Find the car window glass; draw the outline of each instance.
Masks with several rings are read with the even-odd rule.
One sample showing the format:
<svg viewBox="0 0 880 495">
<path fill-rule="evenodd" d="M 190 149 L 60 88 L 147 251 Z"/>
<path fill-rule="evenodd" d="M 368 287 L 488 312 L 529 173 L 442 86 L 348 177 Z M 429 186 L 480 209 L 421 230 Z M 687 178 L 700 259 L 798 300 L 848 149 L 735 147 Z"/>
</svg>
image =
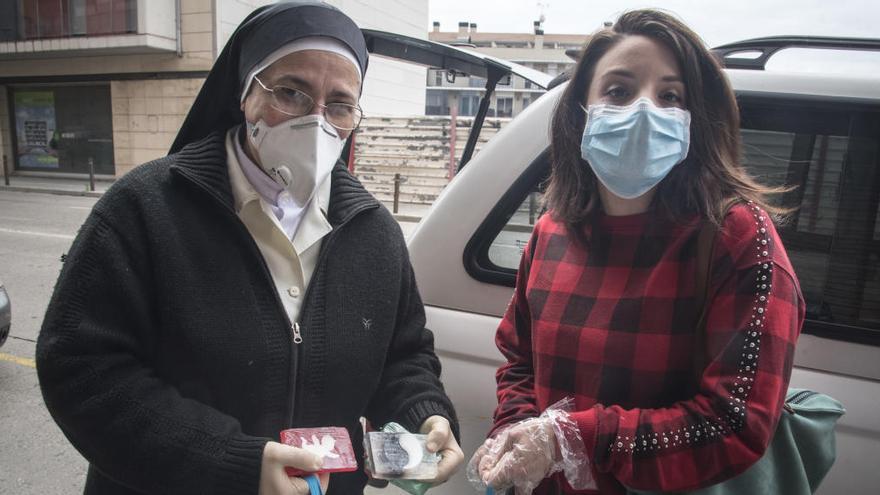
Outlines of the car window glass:
<svg viewBox="0 0 880 495">
<path fill-rule="evenodd" d="M 775 199 L 776 203 L 793 209 L 788 221 L 779 230 L 799 280 L 807 305 L 807 318 L 815 320 L 880 330 L 880 244 L 877 239 L 877 215 L 880 190 L 880 142 L 880 114 L 857 110 L 812 109 L 808 103 L 773 104 L 747 101 L 742 102 L 743 163 L 764 184 L 787 185 L 794 188 Z"/>
<path fill-rule="evenodd" d="M 520 259 L 533 230 L 536 221 L 543 211 L 543 196 L 541 192 L 533 190 L 514 212 L 510 218 L 489 246 L 488 257 L 492 264 L 501 269 L 516 270 L 519 265 Z"/>
</svg>

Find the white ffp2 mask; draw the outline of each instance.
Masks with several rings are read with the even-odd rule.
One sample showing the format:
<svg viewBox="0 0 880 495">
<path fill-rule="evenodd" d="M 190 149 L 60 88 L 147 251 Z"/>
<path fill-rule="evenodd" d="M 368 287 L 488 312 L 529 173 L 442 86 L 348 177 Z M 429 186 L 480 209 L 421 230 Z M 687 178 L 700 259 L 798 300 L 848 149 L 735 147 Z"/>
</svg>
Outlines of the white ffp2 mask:
<svg viewBox="0 0 880 495">
<path fill-rule="evenodd" d="M 287 189 L 296 203 L 301 206 L 306 205 L 312 198 L 318 186 L 329 176 L 343 149 L 345 140 L 340 137 L 339 132 L 320 115 L 308 115 L 287 120 L 275 126 L 270 126 L 260 119 L 256 124 L 247 123 L 247 133 L 258 154 L 260 168 L 276 182 Z"/>
</svg>

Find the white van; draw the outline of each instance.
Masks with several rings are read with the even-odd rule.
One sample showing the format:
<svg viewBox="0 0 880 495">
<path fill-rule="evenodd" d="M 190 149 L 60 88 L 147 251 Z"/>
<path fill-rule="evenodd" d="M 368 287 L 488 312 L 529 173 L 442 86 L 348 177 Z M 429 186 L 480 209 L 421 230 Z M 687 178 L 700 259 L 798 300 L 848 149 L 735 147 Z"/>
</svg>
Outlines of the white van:
<svg viewBox="0 0 880 495">
<path fill-rule="evenodd" d="M 807 304 L 807 318 L 798 345 L 791 385 L 826 392 L 844 403 L 848 412 L 837 425 L 837 462 L 819 490 L 824 494 L 866 494 L 880 491 L 880 255 L 880 72 L 867 77 L 782 74 L 764 70 L 767 60 L 779 49 L 797 47 L 880 50 L 880 40 L 847 40 L 824 38 L 765 38 L 720 47 L 714 51 L 723 59 L 740 104 L 745 163 L 762 182 L 799 186 L 781 199 L 785 205 L 800 207 L 790 223 L 779 230 L 800 281 Z M 410 255 L 443 368 L 443 380 L 460 416 L 464 451 L 468 457 L 486 437 L 495 405 L 495 370 L 503 361 L 494 343 L 495 331 L 512 295 L 518 261 L 541 209 L 541 187 L 549 173 L 549 122 L 566 83 L 557 79 L 556 86 L 511 121 L 471 159 L 473 148 L 464 152 L 462 167 L 409 238 Z M 475 74 L 491 82 L 516 73 L 546 88 L 549 77 L 465 50 L 367 31 L 368 46 L 375 48 L 393 38 L 398 48 L 374 51 L 436 68 Z M 462 474 L 431 493 L 457 495 L 474 493 Z M 414 48 L 424 52 L 443 51 L 443 56 L 413 55 Z M 734 56 L 745 51 L 759 56 L 746 59 Z"/>
</svg>

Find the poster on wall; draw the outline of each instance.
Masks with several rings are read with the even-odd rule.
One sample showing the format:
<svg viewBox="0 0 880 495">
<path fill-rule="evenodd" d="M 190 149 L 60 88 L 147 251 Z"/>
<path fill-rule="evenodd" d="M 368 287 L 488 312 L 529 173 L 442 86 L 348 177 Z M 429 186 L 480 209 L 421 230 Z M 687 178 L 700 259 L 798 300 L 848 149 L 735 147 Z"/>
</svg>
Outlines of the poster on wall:
<svg viewBox="0 0 880 495">
<path fill-rule="evenodd" d="M 22 168 L 32 168 L 55 169 L 59 168 L 56 127 L 54 91 L 22 91 L 15 93 L 14 100 L 17 142 L 18 166 Z"/>
</svg>

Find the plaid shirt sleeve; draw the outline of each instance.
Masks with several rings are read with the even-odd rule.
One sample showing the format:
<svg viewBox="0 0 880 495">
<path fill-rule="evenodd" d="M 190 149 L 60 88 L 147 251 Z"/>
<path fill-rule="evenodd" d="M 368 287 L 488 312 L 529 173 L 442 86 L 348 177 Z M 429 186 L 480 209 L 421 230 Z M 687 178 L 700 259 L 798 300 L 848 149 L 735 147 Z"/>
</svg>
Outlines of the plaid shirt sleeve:
<svg viewBox="0 0 880 495">
<path fill-rule="evenodd" d="M 528 280 L 532 255 L 537 235 L 536 230 L 527 244 L 517 274 L 516 288 L 496 335 L 496 345 L 507 360 L 496 372 L 498 406 L 494 414 L 494 425 L 488 436 L 493 436 L 499 431 L 512 424 L 525 419 L 539 416 L 540 412 L 537 405 L 534 390 L 535 377 L 532 360 L 531 317 L 525 294 Z"/>
<path fill-rule="evenodd" d="M 805 308 L 798 284 L 775 229 L 765 213 L 753 205 L 742 205 L 731 212 L 716 243 L 710 286 L 704 344 L 707 363 L 694 396 L 665 408 L 651 409 L 629 408 L 600 404 L 572 414 L 579 426 L 596 470 L 612 476 L 624 485 L 634 489 L 670 491 L 690 490 L 720 482 L 742 472 L 761 457 L 771 439 L 780 415 L 792 367 L 795 343 L 803 321 Z"/>
</svg>

